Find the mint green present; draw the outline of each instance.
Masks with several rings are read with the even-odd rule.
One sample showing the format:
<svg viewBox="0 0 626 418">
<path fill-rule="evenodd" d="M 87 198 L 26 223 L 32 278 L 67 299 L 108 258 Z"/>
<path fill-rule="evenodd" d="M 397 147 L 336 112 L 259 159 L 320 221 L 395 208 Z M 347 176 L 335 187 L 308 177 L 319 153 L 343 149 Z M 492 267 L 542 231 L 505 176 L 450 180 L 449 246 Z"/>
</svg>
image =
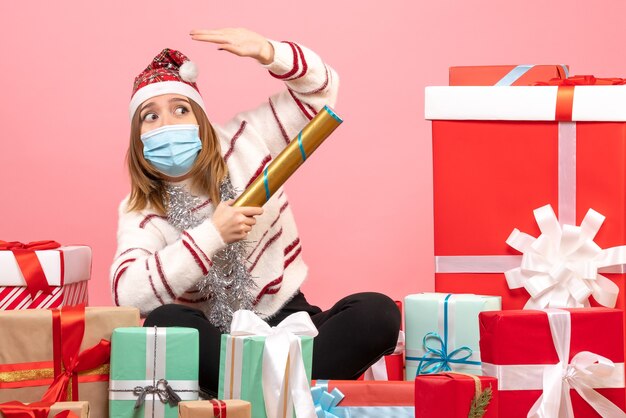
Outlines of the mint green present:
<svg viewBox="0 0 626 418">
<path fill-rule="evenodd" d="M 109 392 L 109 418 L 178 418 L 177 400 L 198 400 L 199 348 L 199 338 L 197 329 L 176 327 L 166 328 L 152 328 L 133 327 L 129 328 L 118 328 L 113 331 L 111 342 L 110 385 Z"/>
<path fill-rule="evenodd" d="M 270 418 L 315 417 L 315 412 L 310 390 L 313 338 L 318 334 L 307 313 L 299 312 L 288 317 L 276 327 L 272 328 L 250 311 L 236 311 L 231 326 L 231 335 L 222 334 L 220 361 L 220 373 L 218 395 L 219 399 L 240 399 L 250 402 L 252 406 L 252 418 Z M 285 334 L 278 336 L 276 330 L 283 326 L 289 329 L 290 337 Z M 264 364 L 268 366 L 264 377 Z M 248 327 L 241 326 L 244 321 Z"/>
<path fill-rule="evenodd" d="M 481 311 L 501 310 L 501 297 L 467 294 L 421 293 L 404 297 L 405 317 L 406 380 L 414 380 L 417 374 L 429 374 L 450 371 L 482 375 L 479 345 L 479 325 L 478 316 Z"/>
</svg>

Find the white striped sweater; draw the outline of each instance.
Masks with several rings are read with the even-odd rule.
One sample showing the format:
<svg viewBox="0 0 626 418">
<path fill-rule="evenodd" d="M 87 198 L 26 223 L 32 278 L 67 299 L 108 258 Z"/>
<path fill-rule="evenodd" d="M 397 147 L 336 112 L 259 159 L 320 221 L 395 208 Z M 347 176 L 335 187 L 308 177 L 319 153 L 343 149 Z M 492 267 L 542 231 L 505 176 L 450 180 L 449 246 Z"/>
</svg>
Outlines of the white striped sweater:
<svg viewBox="0 0 626 418">
<path fill-rule="evenodd" d="M 194 289 L 197 282 L 207 272 L 214 254 L 225 245 L 211 221 L 214 207 L 208 198 L 194 210 L 208 218 L 198 226 L 181 232 L 168 223 L 167 219 L 148 209 L 127 212 L 127 196 L 119 206 L 118 246 L 110 274 L 113 301 L 117 305 L 138 307 L 144 316 L 160 305 L 168 303 L 181 303 L 200 308 L 205 302 Z M 283 80 L 287 88 L 255 109 L 240 113 L 223 126 L 213 125 L 221 143 L 222 154 L 227 164 L 231 180 L 236 190 L 242 191 L 261 173 L 263 169 L 290 141 L 324 105 L 335 106 L 339 80 L 336 72 L 309 49 L 296 43 L 271 41 L 275 52 L 274 62 L 265 66 L 273 77 Z M 301 256 L 301 246 L 294 218 L 285 193 L 281 188 L 264 206 L 264 213 L 259 217 L 248 238 L 251 244 L 248 256 L 250 272 L 256 284 L 256 308 L 263 317 L 269 317 L 277 311 L 298 291 L 307 274 L 307 267 Z"/>
</svg>

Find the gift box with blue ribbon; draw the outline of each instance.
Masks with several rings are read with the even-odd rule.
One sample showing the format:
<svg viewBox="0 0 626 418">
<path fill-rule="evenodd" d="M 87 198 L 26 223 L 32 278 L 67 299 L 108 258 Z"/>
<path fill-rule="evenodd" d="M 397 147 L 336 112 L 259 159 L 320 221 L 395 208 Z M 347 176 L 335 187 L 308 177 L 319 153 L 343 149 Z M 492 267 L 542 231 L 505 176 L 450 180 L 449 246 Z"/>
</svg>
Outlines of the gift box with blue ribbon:
<svg viewBox="0 0 626 418">
<path fill-rule="evenodd" d="M 411 418 L 415 417 L 414 398 L 414 387 L 413 382 L 399 381 L 363 381 L 317 380 L 311 390 L 315 406 L 316 418 L 378 418 L 382 417 L 405 418 Z"/>
<path fill-rule="evenodd" d="M 405 301 L 406 365 L 406 380 L 412 380 L 418 375 L 454 371 L 478 375 L 482 374 L 481 369 L 479 345 L 479 327 L 478 316 L 481 311 L 501 310 L 501 298 L 496 296 L 486 296 L 466 294 L 422 293 L 406 296 Z"/>
</svg>

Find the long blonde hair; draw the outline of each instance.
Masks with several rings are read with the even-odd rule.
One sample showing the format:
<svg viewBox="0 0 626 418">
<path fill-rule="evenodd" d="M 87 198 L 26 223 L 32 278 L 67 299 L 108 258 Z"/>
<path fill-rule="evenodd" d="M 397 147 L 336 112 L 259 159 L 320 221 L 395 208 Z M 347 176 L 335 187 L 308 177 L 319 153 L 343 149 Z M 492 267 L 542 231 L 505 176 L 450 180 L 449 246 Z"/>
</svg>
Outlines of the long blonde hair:
<svg viewBox="0 0 626 418">
<path fill-rule="evenodd" d="M 149 206 L 161 215 L 165 214 L 166 197 L 165 192 L 165 185 L 158 171 L 145 160 L 143 154 L 143 144 L 141 140 L 141 117 L 140 112 L 136 111 L 131 121 L 130 142 L 126 158 L 131 181 L 131 191 L 128 207 L 128 211 L 141 210 Z M 196 193 L 208 195 L 215 206 L 220 202 L 220 183 L 227 174 L 227 166 L 221 154 L 219 140 L 203 109 L 193 100 L 189 99 L 190 106 L 198 122 L 200 139 L 202 144 L 202 148 L 190 172 L 192 190 Z"/>
</svg>

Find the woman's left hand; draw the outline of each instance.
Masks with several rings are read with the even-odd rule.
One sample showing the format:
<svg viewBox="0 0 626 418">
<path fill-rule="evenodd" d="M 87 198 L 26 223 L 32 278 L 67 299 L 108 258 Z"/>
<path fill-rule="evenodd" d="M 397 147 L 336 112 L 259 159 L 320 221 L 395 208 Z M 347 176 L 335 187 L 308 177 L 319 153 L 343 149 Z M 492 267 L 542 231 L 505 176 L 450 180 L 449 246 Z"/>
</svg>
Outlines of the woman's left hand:
<svg viewBox="0 0 626 418">
<path fill-rule="evenodd" d="M 192 30 L 190 34 L 193 40 L 215 43 L 220 45 L 220 50 L 225 50 L 241 57 L 250 57 L 256 59 L 262 64 L 266 65 L 272 63 L 274 59 L 274 52 L 273 47 L 267 39 L 259 34 L 244 28 L 224 28 L 212 30 L 196 29 Z"/>
</svg>

